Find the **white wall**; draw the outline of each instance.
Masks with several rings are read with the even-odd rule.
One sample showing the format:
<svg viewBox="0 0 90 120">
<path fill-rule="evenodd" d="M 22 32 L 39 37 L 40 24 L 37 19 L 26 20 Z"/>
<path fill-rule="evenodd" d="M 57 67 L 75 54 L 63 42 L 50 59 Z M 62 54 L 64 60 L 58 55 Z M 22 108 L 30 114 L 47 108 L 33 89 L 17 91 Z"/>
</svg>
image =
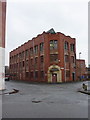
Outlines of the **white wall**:
<svg viewBox="0 0 90 120">
<path fill-rule="evenodd" d="M 0 47 L 0 90 L 5 89 L 5 76 L 4 78 L 5 72 L 5 48 Z"/>
</svg>

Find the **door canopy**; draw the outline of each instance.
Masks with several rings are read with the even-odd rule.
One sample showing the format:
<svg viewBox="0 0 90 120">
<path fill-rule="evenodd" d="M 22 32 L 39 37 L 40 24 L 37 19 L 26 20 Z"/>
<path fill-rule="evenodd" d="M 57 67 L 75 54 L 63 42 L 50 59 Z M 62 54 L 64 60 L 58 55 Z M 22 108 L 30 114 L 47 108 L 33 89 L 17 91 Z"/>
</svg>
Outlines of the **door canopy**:
<svg viewBox="0 0 90 120">
<path fill-rule="evenodd" d="M 54 72 L 60 71 L 60 67 L 56 65 L 53 65 L 49 67 L 48 70 L 49 73 Z"/>
</svg>

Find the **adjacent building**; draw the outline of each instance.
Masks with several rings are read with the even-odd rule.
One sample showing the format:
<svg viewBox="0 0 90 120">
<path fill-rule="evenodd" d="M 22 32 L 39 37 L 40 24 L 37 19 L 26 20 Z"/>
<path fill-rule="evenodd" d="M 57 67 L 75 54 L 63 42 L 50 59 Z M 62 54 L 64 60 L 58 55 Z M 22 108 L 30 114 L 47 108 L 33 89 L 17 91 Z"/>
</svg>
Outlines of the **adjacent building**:
<svg viewBox="0 0 90 120">
<path fill-rule="evenodd" d="M 86 78 L 86 69 L 85 60 L 81 59 L 77 59 L 76 62 L 76 72 L 77 80 L 85 80 Z"/>
<path fill-rule="evenodd" d="M 87 68 L 86 66 L 86 73 L 85 76 L 86 74 L 86 79 L 89 80 L 90 80 L 90 64 Z"/>
<path fill-rule="evenodd" d="M 49 31 L 45 32 L 44 32 L 36 37 L 32 38 L 32 39 L 10 52 L 10 73 L 12 76 L 12 78 L 11 79 L 35 82 L 41 82 L 52 83 L 56 83 L 72 81 L 76 81 L 76 42 L 75 38 L 71 38 L 70 36 L 67 36 L 60 32 L 55 32 L 54 29 L 50 29 Z"/>
<path fill-rule="evenodd" d="M 3 1 L 4 0 L 0 0 L 0 90 L 5 89 L 4 75 L 5 73 L 5 27 L 6 13 L 6 4 L 5 0 Z"/>
</svg>

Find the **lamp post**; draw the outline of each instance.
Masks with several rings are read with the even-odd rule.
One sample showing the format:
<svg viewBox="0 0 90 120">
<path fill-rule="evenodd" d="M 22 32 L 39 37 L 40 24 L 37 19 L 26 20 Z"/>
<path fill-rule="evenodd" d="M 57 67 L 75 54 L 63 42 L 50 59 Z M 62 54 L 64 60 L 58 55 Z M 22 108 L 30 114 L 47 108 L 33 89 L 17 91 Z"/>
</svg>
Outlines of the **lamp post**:
<svg viewBox="0 0 90 120">
<path fill-rule="evenodd" d="M 81 52 L 79 52 L 79 61 L 80 73 L 80 81 L 81 79 L 81 63 L 80 58 Z"/>
<path fill-rule="evenodd" d="M 80 59 L 81 51 L 80 53 L 79 51 L 79 61 Z"/>
</svg>

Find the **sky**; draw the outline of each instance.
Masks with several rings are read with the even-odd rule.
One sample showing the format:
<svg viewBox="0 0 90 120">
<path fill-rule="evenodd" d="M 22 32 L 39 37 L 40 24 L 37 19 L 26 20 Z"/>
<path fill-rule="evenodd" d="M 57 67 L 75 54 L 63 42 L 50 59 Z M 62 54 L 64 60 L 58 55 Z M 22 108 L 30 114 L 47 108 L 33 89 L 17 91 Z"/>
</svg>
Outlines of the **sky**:
<svg viewBox="0 0 90 120">
<path fill-rule="evenodd" d="M 16 48 L 22 44 L 35 37 L 39 34 L 43 33 L 43 31 L 47 31 L 52 28 L 54 28 L 55 32 L 60 32 L 70 36 L 73 38 L 76 38 L 76 51 L 77 59 L 79 58 L 79 54 L 81 51 L 80 59 L 85 59 L 86 63 L 86 67 L 88 64 L 88 0 L 7 0 L 7 5 L 6 24 L 6 46 L 5 61 L 5 65 L 9 65 L 9 52 Z"/>
</svg>

